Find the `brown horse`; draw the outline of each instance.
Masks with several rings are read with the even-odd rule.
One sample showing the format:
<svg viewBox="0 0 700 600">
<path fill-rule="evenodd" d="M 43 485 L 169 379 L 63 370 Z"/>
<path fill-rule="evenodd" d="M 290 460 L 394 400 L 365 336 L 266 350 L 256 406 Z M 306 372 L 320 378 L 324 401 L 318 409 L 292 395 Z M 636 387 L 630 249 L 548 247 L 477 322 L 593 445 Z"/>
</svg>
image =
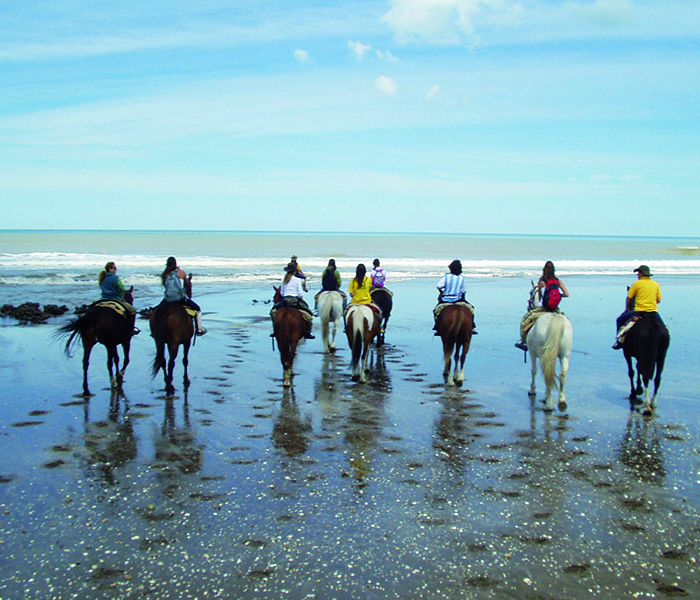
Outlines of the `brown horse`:
<svg viewBox="0 0 700 600">
<path fill-rule="evenodd" d="M 83 347 L 83 396 L 87 397 L 91 396 L 88 386 L 88 374 L 89 360 L 92 348 L 99 342 L 104 345 L 107 351 L 107 364 L 112 389 L 120 389 L 122 385 L 124 372 L 129 362 L 130 343 L 134 330 L 134 323 L 135 317 L 131 318 L 128 314 L 122 315 L 114 309 L 102 303 L 98 302 L 90 306 L 82 316 L 60 327 L 56 333 L 57 337 L 61 338 L 69 335 L 65 348 L 66 355 L 71 356 L 71 347 L 79 334 Z M 120 344 L 124 351 L 124 361 L 120 371 L 119 367 L 119 357 L 117 348 Z M 124 300 L 133 305 L 133 285 L 125 294 Z"/>
<path fill-rule="evenodd" d="M 275 310 L 272 318 L 274 337 L 276 338 L 283 370 L 283 383 L 284 387 L 290 387 L 292 384 L 293 372 L 293 364 L 298 344 L 303 337 L 307 329 L 306 321 L 300 309 L 290 306 L 286 306 Z"/>
<path fill-rule="evenodd" d="M 471 342 L 473 327 L 473 315 L 467 306 L 458 304 L 450 304 L 443 308 L 437 318 L 437 330 L 442 340 L 445 365 L 443 375 L 448 386 L 462 386 L 464 379 L 464 364 Z M 451 369 L 452 353 L 454 349 L 454 375 Z"/>
<path fill-rule="evenodd" d="M 178 302 L 168 302 L 162 301 L 154 310 L 150 318 L 150 329 L 156 345 L 156 354 L 152 368 L 152 378 L 154 378 L 162 368 L 164 374 L 166 397 L 174 396 L 173 375 L 174 367 L 180 345 L 183 345 L 183 360 L 184 374 L 183 383 L 186 390 L 189 385 L 188 370 L 188 355 L 193 336 L 195 331 L 192 318 L 186 311 L 182 303 Z M 169 358 L 166 368 L 165 349 L 167 344 L 169 354 Z"/>
<path fill-rule="evenodd" d="M 347 308 L 345 313 L 346 323 L 345 330 L 352 353 L 351 366 L 353 370 L 352 381 L 366 382 L 366 374 L 368 367 L 369 350 L 371 342 L 380 333 L 380 319 L 377 313 L 367 305 L 359 304 L 350 304 Z"/>
</svg>

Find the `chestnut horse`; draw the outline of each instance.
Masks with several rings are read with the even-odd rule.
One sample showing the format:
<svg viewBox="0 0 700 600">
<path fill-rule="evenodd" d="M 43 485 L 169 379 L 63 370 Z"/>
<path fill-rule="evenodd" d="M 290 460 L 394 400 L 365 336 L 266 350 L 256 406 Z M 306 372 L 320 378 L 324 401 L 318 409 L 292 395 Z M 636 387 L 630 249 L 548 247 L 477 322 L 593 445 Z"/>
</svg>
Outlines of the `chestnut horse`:
<svg viewBox="0 0 700 600">
<path fill-rule="evenodd" d="M 150 329 L 156 345 L 156 353 L 152 368 L 152 378 L 154 378 L 162 368 L 164 374 L 166 397 L 170 398 L 174 395 L 175 389 L 173 385 L 173 374 L 175 362 L 178 354 L 179 346 L 183 345 L 184 386 L 186 390 L 190 383 L 188 376 L 188 354 L 195 331 L 193 319 L 187 312 L 182 302 L 169 302 L 163 301 L 153 311 L 150 318 Z M 168 348 L 169 358 L 166 366 L 165 353 L 166 344 Z"/>
<path fill-rule="evenodd" d="M 444 359 L 444 367 L 443 374 L 447 386 L 461 386 L 464 381 L 464 363 L 470 346 L 473 329 L 473 315 L 470 309 L 463 304 L 456 303 L 445 306 L 438 315 L 436 323 L 436 329 L 442 340 Z M 453 350 L 455 365 L 452 373 L 451 364 Z"/>
<path fill-rule="evenodd" d="M 96 302 L 88 308 L 86 312 L 78 318 L 59 328 L 55 335 L 60 338 L 69 335 L 65 348 L 66 353 L 70 358 L 72 345 L 79 334 L 83 347 L 83 396 L 87 397 L 91 396 L 88 386 L 88 374 L 89 360 L 92 348 L 99 342 L 104 345 L 107 351 L 107 364 L 112 389 L 121 389 L 124 373 L 129 361 L 130 344 L 134 329 L 134 320 L 125 314 L 121 314 L 114 309 L 100 302 Z M 117 345 L 121 345 L 124 351 L 124 361 L 120 371 L 119 367 L 119 357 L 117 349 Z M 125 293 L 124 300 L 130 304 L 133 304 L 133 286 Z"/>
<path fill-rule="evenodd" d="M 380 317 L 370 306 L 361 304 L 350 304 L 347 308 L 345 314 L 346 325 L 345 330 L 352 354 L 351 366 L 353 371 L 352 381 L 367 382 L 366 375 L 368 367 L 369 348 L 372 341 L 378 334 L 380 330 Z"/>
<path fill-rule="evenodd" d="M 648 417 L 657 404 L 657 395 L 666 356 L 670 343 L 670 335 L 668 329 L 657 317 L 656 313 L 646 314 L 636 322 L 626 335 L 622 347 L 627 364 L 631 388 L 630 401 L 633 406 L 638 402 L 637 396 L 643 394 L 643 414 Z M 654 389 L 653 396 L 650 400 L 649 384 L 653 377 Z M 632 362 L 632 358 L 636 358 L 637 374 L 637 382 L 635 387 L 635 372 Z"/>
<path fill-rule="evenodd" d="M 292 384 L 293 372 L 293 364 L 299 342 L 303 338 L 307 328 L 306 321 L 300 309 L 292 306 L 285 306 L 274 310 L 272 318 L 274 338 L 276 338 L 283 370 L 283 383 L 284 387 L 290 387 Z"/>
</svg>

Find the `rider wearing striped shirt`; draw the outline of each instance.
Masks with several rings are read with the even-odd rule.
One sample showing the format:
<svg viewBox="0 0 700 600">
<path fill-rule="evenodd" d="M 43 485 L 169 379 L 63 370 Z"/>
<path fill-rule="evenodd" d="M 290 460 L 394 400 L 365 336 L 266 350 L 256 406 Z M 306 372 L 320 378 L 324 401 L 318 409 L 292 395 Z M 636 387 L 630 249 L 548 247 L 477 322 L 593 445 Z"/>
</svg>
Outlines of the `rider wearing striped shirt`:
<svg viewBox="0 0 700 600">
<path fill-rule="evenodd" d="M 445 274 L 440 280 L 437 285 L 437 289 L 439 290 L 438 305 L 434 311 L 435 320 L 437 320 L 438 308 L 441 304 L 461 302 L 469 304 L 473 313 L 473 307 L 466 300 L 466 282 L 462 273 L 462 268 L 461 261 L 457 260 L 453 260 L 449 266 L 450 273 Z M 435 335 L 438 335 L 436 327 L 437 322 L 434 327 Z M 479 333 L 474 330 L 473 334 Z"/>
</svg>

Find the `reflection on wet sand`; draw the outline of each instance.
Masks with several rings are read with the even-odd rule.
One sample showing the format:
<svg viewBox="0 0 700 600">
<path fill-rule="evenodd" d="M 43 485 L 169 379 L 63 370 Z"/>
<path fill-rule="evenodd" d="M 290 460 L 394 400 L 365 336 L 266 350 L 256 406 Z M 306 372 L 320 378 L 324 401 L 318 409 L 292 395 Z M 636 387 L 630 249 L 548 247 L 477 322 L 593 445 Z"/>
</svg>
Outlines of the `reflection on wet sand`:
<svg viewBox="0 0 700 600">
<path fill-rule="evenodd" d="M 638 414 L 631 412 L 627 424 L 624 435 L 618 449 L 618 455 L 621 462 L 632 470 L 631 471 L 643 481 L 657 485 L 663 485 L 666 474 L 661 443 L 656 420 L 645 418 Z"/>
<path fill-rule="evenodd" d="M 84 444 L 88 454 L 87 458 L 90 466 L 98 469 L 104 482 L 109 485 L 117 484 L 115 472 L 118 468 L 135 459 L 137 455 L 137 444 L 132 421 L 129 415 L 129 407 L 127 398 L 120 391 L 112 390 L 110 398 L 107 420 L 90 422 L 90 404 L 86 403 L 84 409 Z M 122 399 L 125 407 L 123 414 L 120 409 Z"/>
<path fill-rule="evenodd" d="M 279 412 L 273 426 L 272 437 L 272 442 L 275 447 L 283 451 L 289 457 L 299 456 L 306 452 L 310 443 L 309 433 L 312 429 L 310 416 L 302 417 L 295 396 L 293 388 L 284 389 Z"/>
<path fill-rule="evenodd" d="M 182 425 L 177 425 L 175 402 L 174 398 L 165 398 L 164 403 L 164 412 L 163 423 L 159 433 L 154 440 L 155 456 L 154 468 L 158 469 L 163 476 L 176 477 L 178 472 L 182 474 L 189 474 L 197 472 L 202 468 L 203 458 L 203 446 L 197 445 L 197 441 L 192 429 L 189 413 L 188 395 L 185 391 L 182 409 Z"/>
</svg>

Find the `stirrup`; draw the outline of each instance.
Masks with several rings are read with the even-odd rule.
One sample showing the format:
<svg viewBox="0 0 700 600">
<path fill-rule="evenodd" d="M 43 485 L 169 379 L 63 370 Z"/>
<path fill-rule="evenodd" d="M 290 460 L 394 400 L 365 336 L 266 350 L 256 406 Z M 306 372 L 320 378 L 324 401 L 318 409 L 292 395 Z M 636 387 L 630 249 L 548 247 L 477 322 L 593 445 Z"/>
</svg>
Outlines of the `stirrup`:
<svg viewBox="0 0 700 600">
<path fill-rule="evenodd" d="M 611 348 L 617 350 L 622 348 L 622 343 L 618 340 L 617 339 Z"/>
<path fill-rule="evenodd" d="M 197 330 L 197 334 L 198 336 L 202 336 L 206 334 L 207 333 L 207 329 L 203 328 Z"/>
<path fill-rule="evenodd" d="M 138 335 L 141 331 L 139 328 L 135 327 L 133 329 L 132 336 Z"/>
<path fill-rule="evenodd" d="M 516 348 L 526 351 L 528 350 L 528 347 L 525 342 L 519 341 L 514 344 Z"/>
</svg>

